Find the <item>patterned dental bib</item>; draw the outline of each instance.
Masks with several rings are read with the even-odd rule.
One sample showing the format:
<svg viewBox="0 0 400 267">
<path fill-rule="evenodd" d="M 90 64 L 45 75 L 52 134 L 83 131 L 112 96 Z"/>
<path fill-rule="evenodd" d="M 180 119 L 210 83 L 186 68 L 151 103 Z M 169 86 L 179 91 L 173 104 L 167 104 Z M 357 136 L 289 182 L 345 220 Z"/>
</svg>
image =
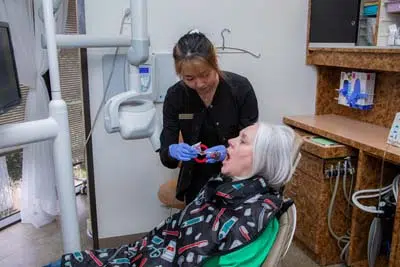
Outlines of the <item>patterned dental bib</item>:
<svg viewBox="0 0 400 267">
<path fill-rule="evenodd" d="M 162 267 L 185 266 L 202 266 L 209 257 L 224 255 L 239 249 L 257 239 L 267 226 L 271 219 L 275 217 L 282 207 L 283 202 L 280 194 L 268 186 L 263 178 L 255 177 L 245 180 L 233 181 L 230 177 L 220 176 L 209 181 L 200 192 L 194 201 L 187 205 L 184 209 L 168 218 L 151 231 L 140 240 L 130 244 L 111 249 L 89 250 L 63 255 L 62 260 L 62 266 L 98 266 L 123 267 L 127 266 L 138 267 L 153 266 Z"/>
</svg>

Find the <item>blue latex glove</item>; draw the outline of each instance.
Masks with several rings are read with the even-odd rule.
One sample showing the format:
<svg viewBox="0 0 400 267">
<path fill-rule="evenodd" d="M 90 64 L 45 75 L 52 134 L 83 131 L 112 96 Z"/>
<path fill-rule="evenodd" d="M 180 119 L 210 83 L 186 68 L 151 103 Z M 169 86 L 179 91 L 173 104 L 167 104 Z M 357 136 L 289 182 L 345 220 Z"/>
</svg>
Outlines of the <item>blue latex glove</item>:
<svg viewBox="0 0 400 267">
<path fill-rule="evenodd" d="M 197 157 L 198 156 L 198 152 L 192 147 L 189 145 L 185 143 L 180 143 L 178 144 L 173 144 L 169 146 L 169 154 L 171 157 L 176 159 L 180 161 L 189 161 L 192 159 Z"/>
<path fill-rule="evenodd" d="M 227 152 L 226 147 L 223 145 L 220 145 L 212 147 L 204 151 L 206 153 L 206 157 L 207 159 L 206 163 L 215 163 L 221 161 L 222 161 L 225 159 Z"/>
</svg>

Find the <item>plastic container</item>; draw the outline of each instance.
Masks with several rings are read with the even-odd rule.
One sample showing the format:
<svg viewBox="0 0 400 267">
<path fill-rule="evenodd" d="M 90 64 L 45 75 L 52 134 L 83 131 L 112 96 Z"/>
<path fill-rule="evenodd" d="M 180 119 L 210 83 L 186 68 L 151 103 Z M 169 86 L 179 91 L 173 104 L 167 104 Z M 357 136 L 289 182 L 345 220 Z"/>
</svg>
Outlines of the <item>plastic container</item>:
<svg viewBox="0 0 400 267">
<path fill-rule="evenodd" d="M 364 6 L 364 12 L 363 10 L 364 16 L 376 16 L 378 11 L 378 5 L 371 5 L 369 6 Z"/>
<path fill-rule="evenodd" d="M 376 17 L 366 17 L 364 16 L 360 18 L 359 25 L 358 37 L 357 41 L 357 45 L 362 46 L 370 46 L 375 45 L 375 35 Z"/>
<path fill-rule="evenodd" d="M 373 106 L 374 94 L 375 85 L 376 73 L 352 72 L 351 89 L 350 95 L 353 95 L 358 89 L 359 91 L 358 93 L 366 95 L 365 99 L 362 97 L 354 102 L 353 105 L 349 105 L 350 107 L 363 110 L 371 110 Z M 356 86 L 357 82 L 359 86 L 357 90 Z"/>
<path fill-rule="evenodd" d="M 387 4 L 387 8 L 386 9 L 387 13 L 400 13 L 400 1 L 390 1 L 385 4 Z"/>
<path fill-rule="evenodd" d="M 352 72 L 350 73 L 342 72 L 341 75 L 338 103 L 339 104 L 352 108 L 363 110 L 369 110 L 373 108 L 374 94 L 376 73 Z"/>
</svg>

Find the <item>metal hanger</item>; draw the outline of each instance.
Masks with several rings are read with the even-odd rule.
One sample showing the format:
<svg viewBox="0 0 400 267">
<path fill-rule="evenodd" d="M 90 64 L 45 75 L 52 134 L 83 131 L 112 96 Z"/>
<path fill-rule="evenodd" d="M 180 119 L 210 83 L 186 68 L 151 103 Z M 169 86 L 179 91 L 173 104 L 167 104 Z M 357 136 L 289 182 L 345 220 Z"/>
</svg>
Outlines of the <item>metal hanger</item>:
<svg viewBox="0 0 400 267">
<path fill-rule="evenodd" d="M 230 29 L 224 28 L 221 32 L 222 42 L 222 46 L 217 47 L 215 48 L 223 50 L 218 52 L 218 53 L 223 54 L 229 54 L 244 53 L 249 54 L 254 57 L 256 58 L 260 58 L 261 57 L 261 53 L 257 55 L 245 49 L 231 47 L 225 46 L 225 38 L 224 33 L 226 32 L 231 33 Z M 232 51 L 226 51 L 228 50 L 234 50 Z"/>
</svg>

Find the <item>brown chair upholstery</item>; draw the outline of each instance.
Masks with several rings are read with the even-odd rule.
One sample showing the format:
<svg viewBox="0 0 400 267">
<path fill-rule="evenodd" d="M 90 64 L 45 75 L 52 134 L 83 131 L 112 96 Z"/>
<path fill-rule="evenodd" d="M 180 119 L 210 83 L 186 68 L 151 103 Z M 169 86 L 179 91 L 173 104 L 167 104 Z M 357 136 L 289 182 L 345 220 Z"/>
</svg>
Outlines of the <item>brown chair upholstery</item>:
<svg viewBox="0 0 400 267">
<path fill-rule="evenodd" d="M 158 193 L 158 197 L 161 202 L 162 203 L 167 207 L 171 208 L 182 209 L 185 207 L 185 203 L 176 199 L 176 194 L 177 178 L 168 181 L 160 186 Z"/>
<path fill-rule="evenodd" d="M 158 197 L 161 202 L 166 207 L 171 208 L 182 209 L 185 207 L 185 203 L 177 199 L 176 198 L 176 192 L 177 182 L 178 178 L 173 178 L 160 186 L 158 193 Z M 179 132 L 179 143 L 183 142 L 183 138 L 181 132 Z M 178 166 L 180 169 L 181 165 L 181 161 Z"/>
<path fill-rule="evenodd" d="M 296 209 L 295 204 L 292 204 L 285 213 L 282 214 L 279 220 L 279 229 L 278 234 L 273 246 L 270 251 L 262 267 L 276 267 L 281 265 L 281 261 L 285 256 L 292 242 L 296 227 Z M 289 177 L 292 177 L 295 170 L 299 162 L 301 157 L 300 148 L 303 143 L 303 139 L 300 135 L 296 134 L 292 157 L 293 159 L 293 163 L 292 170 Z"/>
</svg>

